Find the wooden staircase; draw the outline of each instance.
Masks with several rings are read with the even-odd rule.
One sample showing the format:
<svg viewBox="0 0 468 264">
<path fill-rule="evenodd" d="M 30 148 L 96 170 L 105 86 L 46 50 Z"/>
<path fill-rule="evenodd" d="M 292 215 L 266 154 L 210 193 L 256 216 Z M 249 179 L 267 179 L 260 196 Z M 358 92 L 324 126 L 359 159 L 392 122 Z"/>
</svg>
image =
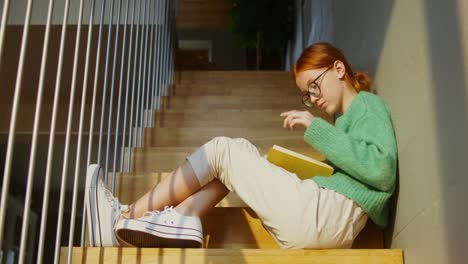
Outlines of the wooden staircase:
<svg viewBox="0 0 468 264">
<path fill-rule="evenodd" d="M 278 115 L 283 111 L 294 109 L 303 109 L 300 92 L 296 89 L 289 72 L 200 72 L 181 72 L 176 75 L 175 85 L 170 89 L 168 97 L 163 100 L 163 107 L 155 115 L 154 128 L 144 129 L 144 147 L 133 149 L 131 173 L 120 173 L 117 178 L 117 195 L 123 203 L 132 203 L 184 161 L 186 156 L 215 136 L 244 137 L 256 145 L 263 155 L 275 143 L 319 159 L 324 158 L 303 140 L 304 129 L 287 130 L 282 128 L 282 118 Z M 383 233 L 369 222 L 359 236 L 350 250 L 281 250 L 267 232 L 254 212 L 245 205 L 236 195 L 230 194 L 224 199 L 206 216 L 202 218 L 205 238 L 203 249 L 89 248 L 73 248 L 73 263 L 279 263 L 403 263 L 402 251 L 383 249 Z M 332 118 L 317 112 L 312 112 L 331 122 Z M 62 248 L 62 263 L 66 258 L 66 248 Z"/>
</svg>

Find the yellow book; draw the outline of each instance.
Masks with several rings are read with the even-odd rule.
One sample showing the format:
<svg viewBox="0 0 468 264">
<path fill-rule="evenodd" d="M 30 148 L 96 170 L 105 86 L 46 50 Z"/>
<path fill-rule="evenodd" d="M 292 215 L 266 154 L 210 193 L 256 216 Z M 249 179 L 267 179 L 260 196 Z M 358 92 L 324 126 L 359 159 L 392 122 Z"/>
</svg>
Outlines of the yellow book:
<svg viewBox="0 0 468 264">
<path fill-rule="evenodd" d="M 308 179 L 314 176 L 329 176 L 333 174 L 334 168 L 330 165 L 312 158 L 276 145 L 274 145 L 269 151 L 267 155 L 267 160 L 272 163 L 287 170 L 296 174 L 299 178 L 304 179 Z"/>
</svg>

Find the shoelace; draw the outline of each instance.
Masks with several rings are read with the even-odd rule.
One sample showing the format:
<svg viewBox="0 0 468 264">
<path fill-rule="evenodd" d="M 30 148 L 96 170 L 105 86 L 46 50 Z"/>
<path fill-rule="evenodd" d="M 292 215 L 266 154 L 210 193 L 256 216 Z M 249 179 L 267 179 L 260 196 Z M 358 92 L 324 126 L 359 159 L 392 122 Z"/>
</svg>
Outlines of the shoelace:
<svg viewBox="0 0 468 264">
<path fill-rule="evenodd" d="M 173 210 L 173 206 L 165 206 L 163 211 L 156 210 L 152 211 L 149 211 L 145 212 L 143 216 L 155 216 L 163 214 L 165 214 L 172 211 Z"/>
<path fill-rule="evenodd" d="M 110 190 L 108 190 L 104 183 L 101 180 L 99 183 L 104 190 L 104 193 L 107 200 L 111 205 L 112 209 L 115 211 L 120 211 L 121 207 L 120 203 L 117 197 L 114 197 Z"/>
</svg>

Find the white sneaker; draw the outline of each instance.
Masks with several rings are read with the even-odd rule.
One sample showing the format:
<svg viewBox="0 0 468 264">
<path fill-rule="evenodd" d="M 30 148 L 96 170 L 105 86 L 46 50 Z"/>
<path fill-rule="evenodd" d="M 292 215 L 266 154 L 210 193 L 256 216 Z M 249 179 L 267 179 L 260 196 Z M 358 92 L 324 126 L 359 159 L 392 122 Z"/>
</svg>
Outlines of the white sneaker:
<svg viewBox="0 0 468 264">
<path fill-rule="evenodd" d="M 115 224 L 119 217 L 122 210 L 126 210 L 127 206 L 119 203 L 118 199 L 113 196 L 104 183 L 102 178 L 103 174 L 102 168 L 97 164 L 93 164 L 88 167 L 87 173 L 85 195 L 85 203 L 87 212 L 88 230 L 91 247 L 117 247 L 119 244 L 115 236 L 114 228 Z"/>
<path fill-rule="evenodd" d="M 158 211 L 146 212 L 143 217 L 135 219 L 124 219 L 118 222 L 115 228 L 116 235 L 120 240 L 137 247 L 153 247 L 198 248 L 202 246 L 203 240 L 203 234 L 201 222 L 199 217 L 184 216 L 178 213 L 171 207 L 166 207 L 162 212 Z"/>
</svg>

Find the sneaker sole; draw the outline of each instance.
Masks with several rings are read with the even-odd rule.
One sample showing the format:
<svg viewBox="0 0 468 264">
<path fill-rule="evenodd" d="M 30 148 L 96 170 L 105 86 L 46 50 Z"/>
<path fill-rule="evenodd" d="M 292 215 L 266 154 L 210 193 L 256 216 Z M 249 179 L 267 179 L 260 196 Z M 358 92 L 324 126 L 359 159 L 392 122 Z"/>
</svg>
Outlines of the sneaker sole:
<svg viewBox="0 0 468 264">
<path fill-rule="evenodd" d="M 121 230 L 116 232 L 116 234 L 120 239 L 133 246 L 143 248 L 201 248 L 201 243 L 197 241 L 187 239 L 183 239 L 167 238 L 158 236 L 144 232 L 140 231 L 132 230 L 126 229 L 128 230 Z"/>
<path fill-rule="evenodd" d="M 86 186 L 86 202 L 85 200 L 86 208 L 88 225 L 90 244 L 93 247 L 99 247 L 102 245 L 100 235 L 100 228 L 99 213 L 97 209 L 98 205 L 97 197 L 96 188 L 98 180 L 100 168 L 97 164 L 93 164 L 88 167 L 87 171 Z"/>
<path fill-rule="evenodd" d="M 171 248 L 200 248 L 202 244 L 203 240 L 202 234 L 194 229 L 192 234 L 184 234 L 180 233 L 181 228 L 160 225 L 144 222 L 145 227 L 141 227 L 142 223 L 134 219 L 130 219 L 128 220 L 123 220 L 116 228 L 116 236 L 120 239 L 136 247 L 148 247 Z"/>
</svg>

